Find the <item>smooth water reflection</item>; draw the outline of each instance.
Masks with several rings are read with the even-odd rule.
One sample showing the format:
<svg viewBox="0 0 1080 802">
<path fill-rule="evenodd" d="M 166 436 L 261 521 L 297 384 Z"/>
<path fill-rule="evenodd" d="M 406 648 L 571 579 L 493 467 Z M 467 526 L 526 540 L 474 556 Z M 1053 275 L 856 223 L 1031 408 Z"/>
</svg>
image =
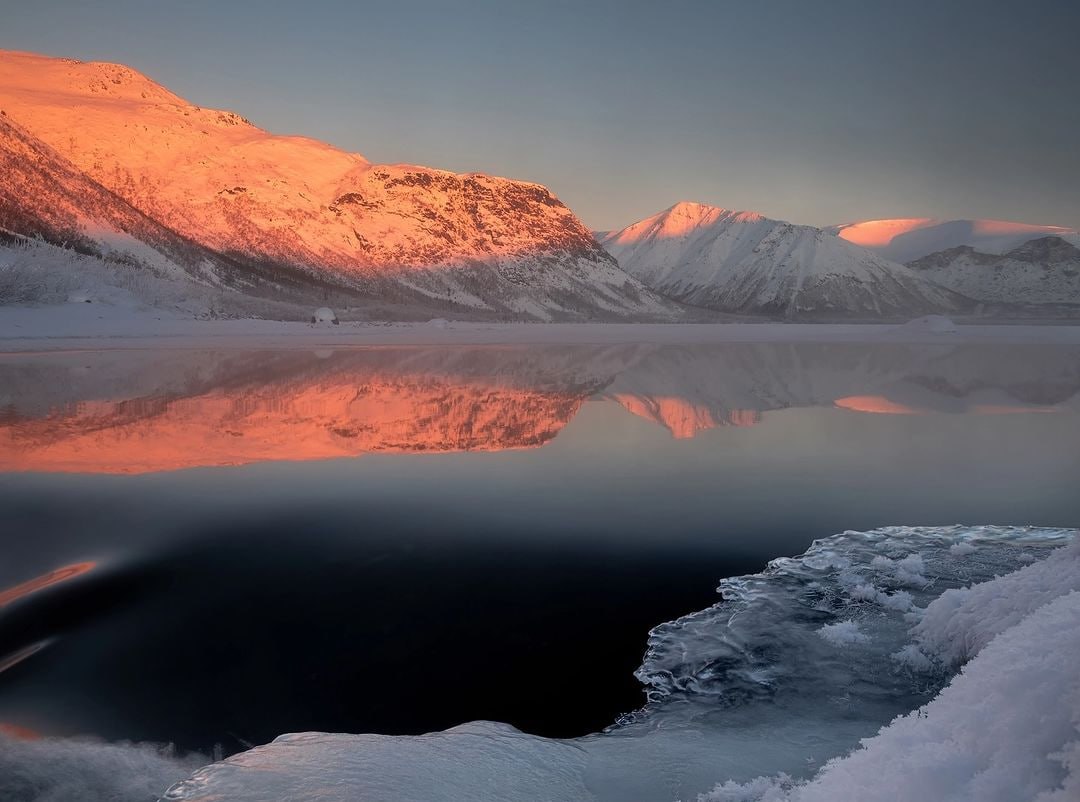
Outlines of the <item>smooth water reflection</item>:
<svg viewBox="0 0 1080 802">
<path fill-rule="evenodd" d="M 333 351 L 124 351 L 7 355 L 0 364 L 0 724 L 25 730 L 175 741 L 186 747 L 235 749 L 295 730 L 423 732 L 478 718 L 507 721 L 532 732 L 563 736 L 599 729 L 643 700 L 634 676 L 650 627 L 710 604 L 719 578 L 758 569 L 771 557 L 802 552 L 815 536 L 895 524 L 997 523 L 1072 526 L 1080 521 L 1080 348 L 1060 346 L 732 344 L 711 346 L 388 348 Z"/>
<path fill-rule="evenodd" d="M 491 451 L 541 447 L 551 442 L 590 400 L 606 401 L 666 429 L 674 438 L 687 439 L 719 427 L 761 425 L 765 413 L 788 408 L 831 408 L 878 414 L 966 413 L 995 415 L 1076 412 L 1080 373 L 1076 348 L 1051 347 L 772 344 L 681 347 L 646 346 L 449 349 L 378 349 L 314 352 L 112 352 L 9 356 L 0 363 L 0 469 L 10 471 L 136 473 L 281 460 L 316 460 L 369 453 Z"/>
</svg>

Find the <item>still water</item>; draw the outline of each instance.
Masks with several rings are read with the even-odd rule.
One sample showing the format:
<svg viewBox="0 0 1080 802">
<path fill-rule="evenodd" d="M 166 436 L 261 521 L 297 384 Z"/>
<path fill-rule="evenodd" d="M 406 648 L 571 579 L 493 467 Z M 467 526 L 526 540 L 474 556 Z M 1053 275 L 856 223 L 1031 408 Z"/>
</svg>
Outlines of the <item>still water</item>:
<svg viewBox="0 0 1080 802">
<path fill-rule="evenodd" d="M 420 733 L 479 719 L 507 722 L 531 733 L 564 737 L 599 731 L 645 701 L 636 677 L 650 628 L 713 604 L 720 578 L 756 571 L 774 557 L 802 552 L 818 536 L 891 525 L 976 524 L 1074 526 L 1080 523 L 1080 349 L 1074 346 L 731 344 L 706 346 L 375 348 L 328 351 L 133 350 L 0 356 L 0 723 L 18 731 L 174 742 L 184 749 L 236 751 L 289 731 Z"/>
</svg>

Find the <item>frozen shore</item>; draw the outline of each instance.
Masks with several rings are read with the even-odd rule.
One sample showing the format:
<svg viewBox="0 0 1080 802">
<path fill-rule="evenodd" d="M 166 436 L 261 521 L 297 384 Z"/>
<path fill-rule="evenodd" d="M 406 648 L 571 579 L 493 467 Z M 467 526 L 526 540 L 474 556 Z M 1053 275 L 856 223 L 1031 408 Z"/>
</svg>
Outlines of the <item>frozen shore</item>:
<svg viewBox="0 0 1080 802">
<path fill-rule="evenodd" d="M 633 343 L 683 344 L 795 342 L 994 343 L 1080 345 L 1080 325 L 958 325 L 955 331 L 941 331 L 915 323 L 850 324 L 755 322 L 683 324 L 615 323 L 498 323 L 433 321 L 418 323 L 343 322 L 339 325 L 250 319 L 193 319 L 162 311 L 96 303 L 68 304 L 38 307 L 0 306 L 0 352 L 120 348 L 260 347 L 271 348 L 334 348 L 387 345 L 517 345 L 564 344 L 597 345 Z"/>
</svg>

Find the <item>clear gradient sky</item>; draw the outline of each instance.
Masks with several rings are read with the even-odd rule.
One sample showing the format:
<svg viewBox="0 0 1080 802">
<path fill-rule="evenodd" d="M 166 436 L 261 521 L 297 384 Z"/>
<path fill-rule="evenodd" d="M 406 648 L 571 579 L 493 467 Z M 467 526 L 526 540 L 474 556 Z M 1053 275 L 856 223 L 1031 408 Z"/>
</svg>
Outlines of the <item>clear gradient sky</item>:
<svg viewBox="0 0 1080 802">
<path fill-rule="evenodd" d="M 892 216 L 988 217 L 1080 227 L 1080 1 L 1005 2 L 965 0 L 740 0 L 606 1 L 437 0 L 260 2 L 249 0 L 3 0 L 0 47 L 129 64 L 200 106 L 232 109 L 273 132 L 312 135 L 380 162 L 406 162 L 510 176 L 547 184 L 594 229 L 620 227 L 682 200 L 693 200 L 816 225 Z"/>
</svg>

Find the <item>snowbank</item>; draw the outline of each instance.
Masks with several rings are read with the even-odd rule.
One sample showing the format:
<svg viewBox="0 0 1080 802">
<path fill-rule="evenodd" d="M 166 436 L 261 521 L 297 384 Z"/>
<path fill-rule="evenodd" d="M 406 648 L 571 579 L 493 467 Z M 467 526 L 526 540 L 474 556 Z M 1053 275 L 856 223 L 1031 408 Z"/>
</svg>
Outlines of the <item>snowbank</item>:
<svg viewBox="0 0 1080 802">
<path fill-rule="evenodd" d="M 927 607 L 921 622 L 913 630 L 920 647 L 950 665 L 958 665 L 974 657 L 997 636 L 1017 624 L 1040 607 L 1070 591 L 1080 591 L 1080 542 L 1054 552 L 1046 559 L 994 580 L 967 588 L 947 590 Z"/>
<path fill-rule="evenodd" d="M 928 606 L 913 632 L 919 645 L 910 645 L 893 656 L 913 670 L 931 670 L 935 659 L 950 665 L 971 659 L 958 676 L 931 702 L 889 724 L 852 754 L 830 761 L 810 783 L 798 784 L 785 774 L 743 783 L 728 781 L 699 797 L 699 802 L 835 802 L 839 800 L 886 800 L 898 802 L 1076 802 L 1080 794 L 1080 542 L 1054 551 L 1046 560 L 969 588 L 948 590 Z"/>
</svg>

